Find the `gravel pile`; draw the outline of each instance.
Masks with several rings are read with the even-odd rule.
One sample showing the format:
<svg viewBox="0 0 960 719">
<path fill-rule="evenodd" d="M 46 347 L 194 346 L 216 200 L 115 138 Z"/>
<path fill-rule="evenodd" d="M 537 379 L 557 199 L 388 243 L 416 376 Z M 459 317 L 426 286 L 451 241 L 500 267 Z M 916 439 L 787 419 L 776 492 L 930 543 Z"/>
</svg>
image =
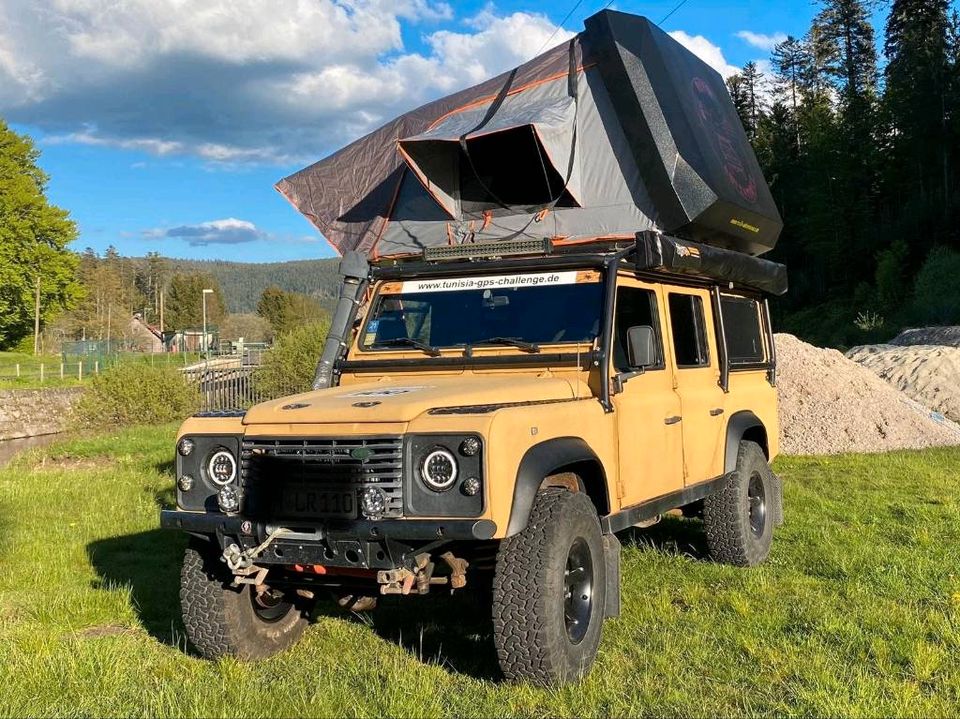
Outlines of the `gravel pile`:
<svg viewBox="0 0 960 719">
<path fill-rule="evenodd" d="M 933 327 L 909 329 L 903 331 L 889 343 L 900 346 L 925 345 L 936 345 L 956 347 L 960 348 L 960 326 L 945 326 L 941 327 Z"/>
<path fill-rule="evenodd" d="M 780 402 L 780 451 L 786 454 L 826 454 L 846 452 L 879 452 L 897 449 L 915 449 L 945 445 L 960 445 L 960 427 L 947 420 L 937 420 L 929 410 L 838 351 L 813 347 L 788 334 L 777 334 L 776 339 L 778 359 L 778 386 Z"/>
<path fill-rule="evenodd" d="M 940 413 L 954 422 L 960 422 L 960 347 L 928 345 L 905 346 L 887 345 L 868 345 L 854 348 L 847 352 L 847 357 L 872 371 L 886 381 L 926 407 Z"/>
</svg>

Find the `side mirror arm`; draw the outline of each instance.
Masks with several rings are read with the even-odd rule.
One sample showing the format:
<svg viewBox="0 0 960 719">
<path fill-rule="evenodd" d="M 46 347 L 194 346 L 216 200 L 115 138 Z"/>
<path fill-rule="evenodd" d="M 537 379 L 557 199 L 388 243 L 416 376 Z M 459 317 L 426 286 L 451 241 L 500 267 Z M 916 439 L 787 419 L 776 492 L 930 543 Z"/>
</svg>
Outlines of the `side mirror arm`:
<svg viewBox="0 0 960 719">
<path fill-rule="evenodd" d="M 630 380 L 641 375 L 645 374 L 646 370 L 643 366 L 636 369 L 618 373 L 613 377 L 614 394 L 618 394 L 623 392 L 624 385 Z"/>
</svg>

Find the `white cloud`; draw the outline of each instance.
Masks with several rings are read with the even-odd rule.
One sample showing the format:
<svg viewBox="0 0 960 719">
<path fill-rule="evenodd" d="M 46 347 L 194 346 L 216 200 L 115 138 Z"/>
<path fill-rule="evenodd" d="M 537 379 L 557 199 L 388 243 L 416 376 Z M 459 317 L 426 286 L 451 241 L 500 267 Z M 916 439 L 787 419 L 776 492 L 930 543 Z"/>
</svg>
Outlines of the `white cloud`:
<svg viewBox="0 0 960 719">
<path fill-rule="evenodd" d="M 161 241 L 171 239 L 185 241 L 191 246 L 226 245 L 243 244 L 262 240 L 280 243 L 316 243 L 319 238 L 312 236 L 280 235 L 267 232 L 259 228 L 252 222 L 231 217 L 194 224 L 188 224 L 172 227 L 152 228 L 141 232 L 141 237 L 145 240 Z"/>
<path fill-rule="evenodd" d="M 769 35 L 757 33 L 747 30 L 743 30 L 736 33 L 736 36 L 755 48 L 767 51 L 772 51 L 779 44 L 787 40 L 787 35 L 781 32 L 777 32 Z"/>
<path fill-rule="evenodd" d="M 701 35 L 692 36 L 685 32 L 678 30 L 668 34 L 722 75 L 725 79 L 740 72 L 739 68 L 727 62 L 720 47 L 712 43 L 705 37 Z"/>
<path fill-rule="evenodd" d="M 519 12 L 499 17 L 491 7 L 451 28 L 452 5 L 434 0 L 288 0 L 280 10 L 273 0 L 208 0 L 192 3 L 173 0 L 5 0 L 0 3 L 0 111 L 8 120 L 43 129 L 49 142 L 108 145 L 160 155 L 190 154 L 217 163 L 268 162 L 290 164 L 315 159 L 414 106 L 482 80 L 531 58 L 556 29 L 545 15 Z M 425 52 L 409 52 L 403 45 L 403 26 L 434 23 L 422 37 Z M 558 44 L 571 36 L 562 30 L 550 42 Z"/>
<path fill-rule="evenodd" d="M 227 218 L 191 225 L 183 225 L 166 229 L 158 228 L 144 231 L 144 237 L 153 239 L 166 238 L 181 239 L 186 241 L 192 246 L 203 246 L 213 244 L 240 244 L 267 238 L 267 233 L 259 229 L 251 222 L 234 218 Z"/>
</svg>

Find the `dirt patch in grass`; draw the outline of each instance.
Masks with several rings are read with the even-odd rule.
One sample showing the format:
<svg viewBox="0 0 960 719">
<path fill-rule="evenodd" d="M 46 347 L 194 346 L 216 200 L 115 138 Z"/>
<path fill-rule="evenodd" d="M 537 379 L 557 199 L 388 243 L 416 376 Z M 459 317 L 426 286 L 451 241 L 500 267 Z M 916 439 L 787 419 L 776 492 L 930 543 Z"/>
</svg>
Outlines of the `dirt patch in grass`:
<svg viewBox="0 0 960 719">
<path fill-rule="evenodd" d="M 116 458 L 107 456 L 81 456 L 71 455 L 51 456 L 44 454 L 32 465 L 33 469 L 57 471 L 64 470 L 77 471 L 106 469 L 117 464 Z"/>
<path fill-rule="evenodd" d="M 93 639 L 110 636 L 127 635 L 137 633 L 132 628 L 107 624 L 89 627 L 75 632 L 76 637 L 82 639 Z"/>
</svg>

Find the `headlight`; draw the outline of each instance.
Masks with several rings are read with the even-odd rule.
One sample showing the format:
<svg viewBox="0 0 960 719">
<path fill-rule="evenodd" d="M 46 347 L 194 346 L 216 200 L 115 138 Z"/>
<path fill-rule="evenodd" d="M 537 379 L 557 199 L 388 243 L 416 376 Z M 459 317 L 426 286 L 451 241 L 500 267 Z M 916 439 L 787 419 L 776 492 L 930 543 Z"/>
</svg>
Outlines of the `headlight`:
<svg viewBox="0 0 960 719">
<path fill-rule="evenodd" d="M 193 452 L 195 445 L 194 441 L 188 438 L 182 438 L 178 444 L 177 449 L 180 455 L 185 457 L 189 455 Z"/>
<path fill-rule="evenodd" d="M 183 492 L 188 492 L 192 489 L 194 484 L 194 480 L 192 476 L 185 474 L 180 477 L 177 482 L 179 489 Z"/>
<path fill-rule="evenodd" d="M 360 505 L 362 514 L 366 517 L 372 519 L 380 518 L 386 510 L 386 497 L 383 491 L 376 487 L 367 487 L 360 494 Z"/>
<path fill-rule="evenodd" d="M 458 473 L 458 466 L 455 457 L 448 449 L 436 448 L 429 452 L 424 458 L 421 464 L 420 472 L 423 482 L 431 489 L 438 492 L 442 492 L 449 489 L 455 484 Z"/>
<path fill-rule="evenodd" d="M 239 496 L 237 492 L 233 487 L 225 486 L 219 490 L 217 497 L 218 504 L 222 511 L 229 513 L 236 512 L 239 508 Z"/>
<path fill-rule="evenodd" d="M 228 450 L 221 448 L 211 454 L 208 460 L 206 468 L 208 477 L 217 485 L 222 486 L 229 484 L 237 477 L 237 463 L 233 454 Z"/>
</svg>

